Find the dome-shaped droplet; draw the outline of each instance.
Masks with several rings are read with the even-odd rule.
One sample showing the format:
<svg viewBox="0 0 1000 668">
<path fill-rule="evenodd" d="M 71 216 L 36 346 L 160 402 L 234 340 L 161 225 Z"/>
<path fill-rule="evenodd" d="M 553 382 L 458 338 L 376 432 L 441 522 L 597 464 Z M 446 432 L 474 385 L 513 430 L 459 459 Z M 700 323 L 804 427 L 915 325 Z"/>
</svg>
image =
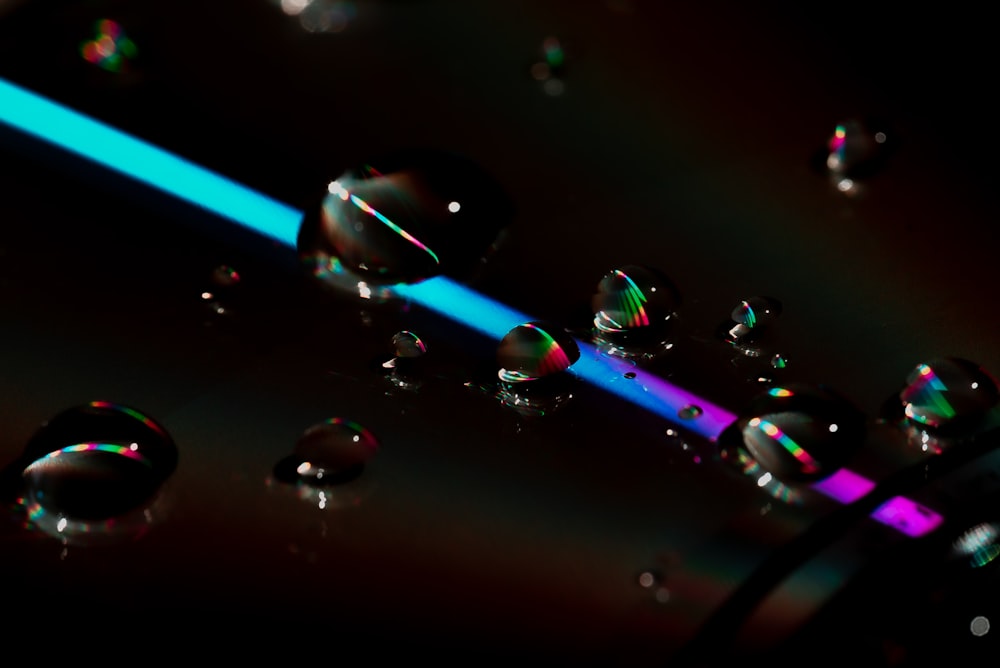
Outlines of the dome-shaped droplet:
<svg viewBox="0 0 1000 668">
<path fill-rule="evenodd" d="M 677 289 L 668 278 L 649 268 L 633 265 L 628 265 L 607 273 L 598 284 L 596 293 L 592 298 L 594 342 L 609 352 L 628 357 L 656 355 L 671 346 L 672 327 L 680 301 Z"/>
<path fill-rule="evenodd" d="M 910 422 L 934 429 L 946 429 L 950 427 L 960 427 L 980 419 L 996 406 L 1000 395 L 997 384 L 990 374 L 976 363 L 961 358 L 942 358 L 917 365 L 906 378 L 906 384 L 899 396 L 905 416 Z"/>
<path fill-rule="evenodd" d="M 828 389 L 797 385 L 773 388 L 756 398 L 722 439 L 743 448 L 765 473 L 787 483 L 814 481 L 824 478 L 843 466 L 862 443 L 866 430 L 866 418 L 856 407 L 844 398 Z"/>
<path fill-rule="evenodd" d="M 501 230 L 509 224 L 513 211 L 510 200 L 496 182 L 478 165 L 452 154 L 429 151 L 414 151 L 392 155 L 352 169 L 330 182 L 318 203 L 306 210 L 298 239 L 299 254 L 310 271 L 335 288 L 369 298 L 372 290 L 398 283 L 413 283 L 440 274 L 460 277 L 469 272 L 489 253 Z"/>
<path fill-rule="evenodd" d="M 403 358 L 416 358 L 420 357 L 426 353 L 427 349 L 425 344 L 417 335 L 412 332 L 403 330 L 394 335 L 392 341 L 395 351 L 396 357 Z"/>
<path fill-rule="evenodd" d="M 498 374 L 500 385 L 498 396 L 502 403 L 524 415 L 544 415 L 564 405 L 572 396 L 572 390 L 576 380 L 573 375 L 565 372 L 579 359 L 580 352 L 575 340 L 563 329 L 555 325 L 538 322 L 530 322 L 518 326 L 509 331 L 499 344 L 497 357 L 500 368 Z"/>
<path fill-rule="evenodd" d="M 275 470 L 275 477 L 284 482 L 303 483 L 314 486 L 324 486 L 337 485 L 354 480 L 364 472 L 366 466 L 379 449 L 378 441 L 372 433 L 358 423 L 340 418 L 331 418 L 307 429 L 297 441 L 292 455 L 279 463 Z"/>
<path fill-rule="evenodd" d="M 758 341 L 761 337 L 780 315 L 782 311 L 782 305 L 780 301 L 772 297 L 762 296 L 755 296 L 742 300 L 734 306 L 730 314 L 730 318 L 720 326 L 720 336 L 728 343 L 739 346 Z"/>
<path fill-rule="evenodd" d="M 151 501 L 162 484 L 176 468 L 178 456 L 174 443 L 163 427 L 135 409 L 106 402 L 93 402 L 61 413 L 42 426 L 27 445 L 22 459 L 23 467 L 24 504 L 32 524 L 67 538 L 74 534 L 97 533 L 113 525 L 126 531 L 124 518 Z"/>
<path fill-rule="evenodd" d="M 580 351 L 574 339 L 563 329 L 553 325 L 539 322 L 530 322 L 518 326 L 509 331 L 500 342 L 497 355 L 500 367 L 499 376 L 503 382 L 520 382 L 537 380 L 565 371 L 579 359 Z"/>
</svg>

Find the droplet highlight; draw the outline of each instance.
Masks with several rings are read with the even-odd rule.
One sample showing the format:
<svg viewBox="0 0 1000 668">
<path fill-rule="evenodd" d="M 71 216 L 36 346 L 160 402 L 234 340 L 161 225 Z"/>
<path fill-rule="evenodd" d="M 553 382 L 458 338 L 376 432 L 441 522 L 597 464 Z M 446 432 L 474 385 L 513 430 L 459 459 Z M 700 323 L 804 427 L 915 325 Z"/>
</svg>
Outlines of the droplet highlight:
<svg viewBox="0 0 1000 668">
<path fill-rule="evenodd" d="M 82 43 L 80 48 L 80 52 L 84 60 L 108 72 L 119 73 L 129 69 L 131 62 L 138 56 L 138 48 L 119 23 L 109 19 L 102 19 L 94 24 L 94 37 Z"/>
<path fill-rule="evenodd" d="M 365 299 L 391 298 L 391 286 L 400 283 L 415 283 L 439 274 L 464 279 L 491 253 L 499 234 L 512 220 L 513 206 L 497 182 L 483 168 L 458 155 L 431 151 L 412 151 L 391 155 L 349 170 L 330 182 L 316 204 L 306 210 L 298 238 L 299 255 L 308 271 L 330 288 Z"/>
</svg>

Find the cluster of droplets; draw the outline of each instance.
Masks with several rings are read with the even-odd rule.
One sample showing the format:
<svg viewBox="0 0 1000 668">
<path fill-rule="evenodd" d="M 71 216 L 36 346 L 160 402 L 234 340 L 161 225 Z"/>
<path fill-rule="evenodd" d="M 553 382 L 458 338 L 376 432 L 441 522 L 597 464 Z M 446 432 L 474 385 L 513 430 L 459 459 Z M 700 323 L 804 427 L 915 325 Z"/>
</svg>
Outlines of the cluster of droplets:
<svg viewBox="0 0 1000 668">
<path fill-rule="evenodd" d="M 65 544 L 78 545 L 110 540 L 130 539 L 142 535 L 156 518 L 157 492 L 176 468 L 178 455 L 175 445 L 163 427 L 144 414 L 132 408 L 107 402 L 97 401 L 64 411 L 45 423 L 30 440 L 20 458 L 6 468 L 3 478 L 13 488 L 3 491 L 16 495 L 16 505 L 23 514 L 26 526 L 58 538 Z"/>
</svg>

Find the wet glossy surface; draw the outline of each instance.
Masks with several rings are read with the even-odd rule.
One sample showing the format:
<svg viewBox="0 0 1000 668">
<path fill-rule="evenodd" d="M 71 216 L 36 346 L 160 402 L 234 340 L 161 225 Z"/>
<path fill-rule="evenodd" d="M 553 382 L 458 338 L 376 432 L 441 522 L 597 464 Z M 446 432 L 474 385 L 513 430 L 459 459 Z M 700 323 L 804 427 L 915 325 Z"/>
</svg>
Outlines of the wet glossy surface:
<svg viewBox="0 0 1000 668">
<path fill-rule="evenodd" d="M 693 402 L 672 422 L 586 382 L 573 385 L 572 399 L 546 415 L 523 415 L 497 394 L 497 343 L 419 306 L 331 295 L 303 272 L 296 253 L 0 129 L 2 242 L 2 465 L 15 461 L 45 419 L 98 398 L 143 408 L 168 430 L 179 452 L 178 467 L 161 490 L 164 514 L 139 540 L 94 547 L 73 545 L 27 528 L 15 502 L 2 530 L 5 596 L 16 601 L 22 634 L 57 601 L 66 614 L 103 610 L 119 619 L 174 612 L 203 630 L 224 617 L 244 626 L 243 650 L 264 647 L 285 631 L 334 629 L 378 653 L 396 641 L 443 658 L 465 658 L 469 649 L 516 658 L 659 665 L 688 645 L 759 609 L 758 629 L 795 629 L 854 575 L 931 615 L 936 599 L 950 603 L 939 632 L 959 653 L 993 637 L 969 632 L 974 617 L 1000 618 L 991 600 L 975 598 L 991 563 L 952 587 L 945 576 L 955 541 L 991 521 L 993 458 L 964 468 L 956 458 L 991 450 L 986 436 L 939 455 L 927 473 L 962 482 L 956 489 L 920 476 L 931 453 L 874 438 L 850 464 L 861 476 L 893 482 L 882 497 L 909 496 L 948 516 L 939 541 L 916 542 L 858 509 L 809 490 L 791 504 L 720 461 L 717 446 L 690 429 L 705 417 Z M 305 211 L 328 179 L 377 156 L 415 147 L 459 152 L 493 174 L 517 210 L 509 232 L 468 280 L 476 290 L 572 332 L 592 332 L 594 287 L 615 268 L 639 265 L 663 271 L 683 295 L 670 350 L 606 381 L 648 387 L 651 373 L 739 414 L 770 383 L 747 356 L 717 336 L 718 323 L 754 294 L 781 300 L 780 345 L 760 358 L 766 371 L 782 355 L 781 382 L 829 383 L 873 418 L 918 363 L 954 355 L 1000 371 L 992 297 L 995 148 L 984 94 L 940 75 L 939 58 L 981 72 L 976 39 L 945 55 L 873 10 L 865 22 L 777 10 L 680 11 L 645 2 L 535 3 L 354 2 L 301 8 L 261 0 L 152 6 L 120 2 L 0 3 L 0 75 L 87 111 Z M 335 415 L 377 434 L 379 452 L 356 478 L 328 488 L 284 482 L 275 470 L 307 429 Z M 889 118 L 900 141 L 886 163 L 848 193 L 823 165 L 836 124 L 870 115 Z M 118 73 L 80 52 L 101 18 L 113 18 L 135 44 L 135 54 Z M 414 383 L 400 384 L 383 362 L 401 353 L 392 337 L 415 331 L 426 348 Z M 902 612 L 882 604 L 893 647 L 922 648 Z M 948 595 L 885 582 L 885 573 L 925 574 Z M 924 20 L 937 32 L 972 29 L 957 15 Z M 863 647 L 885 663 L 894 650 L 874 641 Z"/>
</svg>

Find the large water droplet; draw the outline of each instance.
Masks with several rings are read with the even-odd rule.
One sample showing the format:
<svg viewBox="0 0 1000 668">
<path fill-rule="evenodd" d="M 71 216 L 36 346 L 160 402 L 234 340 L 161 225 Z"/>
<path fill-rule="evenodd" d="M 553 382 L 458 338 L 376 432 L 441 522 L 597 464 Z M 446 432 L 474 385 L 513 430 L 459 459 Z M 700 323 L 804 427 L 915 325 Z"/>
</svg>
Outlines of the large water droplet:
<svg viewBox="0 0 1000 668">
<path fill-rule="evenodd" d="M 163 428 L 147 416 L 135 409 L 106 402 L 93 403 L 64 411 L 42 426 L 28 444 L 22 457 L 23 501 L 30 525 L 69 541 L 77 537 L 97 538 L 103 535 L 137 532 L 148 524 L 151 515 L 145 511 L 159 488 L 176 468 L 178 456 L 174 442 Z"/>
<path fill-rule="evenodd" d="M 490 251 L 501 230 L 510 223 L 514 207 L 498 184 L 479 166 L 466 159 L 443 152 L 413 151 L 392 155 L 352 169 L 330 182 L 318 203 L 307 208 L 298 238 L 299 253 L 309 271 L 337 290 L 368 299 L 387 296 L 385 290 L 395 283 L 414 283 L 439 274 L 462 278 L 471 272 Z"/>
<path fill-rule="evenodd" d="M 746 473 L 758 476 L 758 485 L 765 487 L 774 477 L 783 483 L 793 484 L 823 479 L 840 468 L 851 458 L 863 441 L 866 431 L 866 418 L 851 402 L 827 388 L 797 385 L 773 388 L 754 399 L 734 424 L 719 438 L 724 448 L 742 450 L 759 467 L 759 471 L 742 461 Z"/>
<path fill-rule="evenodd" d="M 913 424 L 941 431 L 946 431 L 965 428 L 982 418 L 997 405 L 1000 393 L 996 382 L 990 374 L 976 363 L 961 358 L 947 357 L 920 364 L 911 371 L 899 396 L 905 418 Z"/>
<path fill-rule="evenodd" d="M 538 322 L 530 322 L 518 326 L 509 331 L 500 342 L 497 355 L 499 365 L 500 401 L 526 415 L 547 413 L 563 405 L 572 395 L 575 377 L 565 372 L 579 359 L 580 352 L 575 340 L 563 329 L 553 324 Z"/>
<path fill-rule="evenodd" d="M 672 347 L 673 326 L 680 301 L 678 290 L 669 279 L 653 269 L 634 265 L 628 265 L 607 273 L 598 284 L 596 293 L 592 298 L 594 342 L 606 353 L 626 357 L 651 358 Z"/>
</svg>

